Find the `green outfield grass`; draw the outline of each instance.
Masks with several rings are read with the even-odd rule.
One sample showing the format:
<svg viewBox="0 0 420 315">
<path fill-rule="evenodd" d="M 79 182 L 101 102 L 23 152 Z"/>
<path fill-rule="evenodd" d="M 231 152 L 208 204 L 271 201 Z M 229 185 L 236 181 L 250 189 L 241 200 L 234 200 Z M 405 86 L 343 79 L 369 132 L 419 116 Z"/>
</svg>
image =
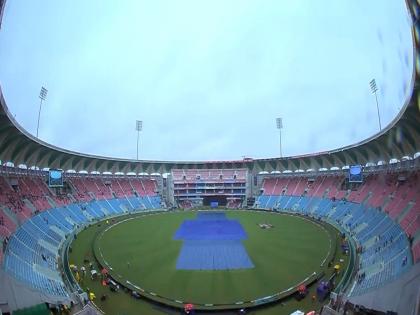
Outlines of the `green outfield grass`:
<svg viewBox="0 0 420 315">
<path fill-rule="evenodd" d="M 173 235 L 184 219 L 195 217 L 196 212 L 181 212 L 142 216 L 113 226 L 104 224 L 94 226 L 83 231 L 73 243 L 69 263 L 82 264 L 84 257 L 93 260 L 93 246 L 102 251 L 104 260 L 113 268 L 112 274 L 122 281 L 128 280 L 147 290 L 172 299 L 202 303 L 233 303 L 237 301 L 256 299 L 279 292 L 297 284 L 313 272 L 330 272 L 327 267 L 321 269 L 320 264 L 336 244 L 336 231 L 329 227 L 325 229 L 304 218 L 265 212 L 237 211 L 227 211 L 228 217 L 238 219 L 248 234 L 248 239 L 242 242 L 255 266 L 253 269 L 224 271 L 183 271 L 175 269 L 176 261 L 183 241 L 172 241 Z M 96 282 L 85 278 L 81 287 L 92 289 L 98 297 L 105 291 L 110 299 L 104 302 L 96 302 L 108 314 L 162 314 L 161 310 L 150 303 L 133 299 L 123 292 L 113 293 Z M 320 304 L 311 302 L 309 297 L 300 303 L 290 298 L 285 303 L 259 310 L 258 314 L 285 314 L 296 309 L 308 310 L 318 308 Z M 260 229 L 257 223 L 273 223 L 274 228 L 267 230 Z M 111 227 L 108 231 L 102 233 L 105 227 Z"/>
</svg>

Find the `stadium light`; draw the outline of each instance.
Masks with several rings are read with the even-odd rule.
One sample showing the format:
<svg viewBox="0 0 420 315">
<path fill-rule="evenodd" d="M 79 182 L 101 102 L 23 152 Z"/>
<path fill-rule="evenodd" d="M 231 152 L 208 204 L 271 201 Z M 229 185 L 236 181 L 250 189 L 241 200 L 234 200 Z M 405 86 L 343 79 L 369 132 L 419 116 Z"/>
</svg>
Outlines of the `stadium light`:
<svg viewBox="0 0 420 315">
<path fill-rule="evenodd" d="M 276 124 L 277 128 L 279 131 L 280 147 L 280 157 L 282 157 L 282 146 L 281 131 L 283 127 L 282 118 L 276 118 Z"/>
<path fill-rule="evenodd" d="M 142 131 L 143 122 L 138 120 L 136 120 L 136 124 L 137 138 L 137 158 L 136 158 L 138 161 L 139 142 L 139 135 L 140 131 Z"/>
<path fill-rule="evenodd" d="M 37 128 L 36 136 L 38 139 L 39 129 L 40 117 L 43 100 L 44 102 L 47 96 L 48 90 L 44 87 L 42 85 L 39 96 L 40 100 L 39 111 L 38 117 Z"/>
<path fill-rule="evenodd" d="M 377 113 L 379 125 L 380 130 L 381 132 L 381 123 L 379 107 L 377 95 L 378 88 L 377 87 L 375 78 L 370 81 L 370 87 L 372 92 L 375 96 L 377 109 Z"/>
</svg>

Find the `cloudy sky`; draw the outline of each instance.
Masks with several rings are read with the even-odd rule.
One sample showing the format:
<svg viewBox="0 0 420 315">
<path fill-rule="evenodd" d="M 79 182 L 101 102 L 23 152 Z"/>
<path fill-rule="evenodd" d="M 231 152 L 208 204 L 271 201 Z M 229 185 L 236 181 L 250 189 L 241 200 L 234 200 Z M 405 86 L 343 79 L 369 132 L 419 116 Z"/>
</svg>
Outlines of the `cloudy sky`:
<svg viewBox="0 0 420 315">
<path fill-rule="evenodd" d="M 135 119 L 143 120 L 144 128 L 140 135 L 140 158 L 163 160 L 204 160 L 254 158 L 279 156 L 279 134 L 275 124 L 275 117 L 283 117 L 283 153 L 287 156 L 323 151 L 358 142 L 378 132 L 375 98 L 370 92 L 369 81 L 375 77 L 379 89 L 378 96 L 383 127 L 390 123 L 409 96 L 413 65 L 410 23 L 404 0 L 313 0 L 289 1 L 284 0 L 134 1 L 74 0 L 68 1 L 46 0 L 38 1 L 8 0 L 0 36 L 0 81 L 7 104 L 19 123 L 32 134 L 36 133 L 40 89 L 43 85 L 49 90 L 47 99 L 43 106 L 39 133 L 41 139 L 60 147 L 86 153 L 126 158 L 136 158 L 136 142 Z"/>
</svg>

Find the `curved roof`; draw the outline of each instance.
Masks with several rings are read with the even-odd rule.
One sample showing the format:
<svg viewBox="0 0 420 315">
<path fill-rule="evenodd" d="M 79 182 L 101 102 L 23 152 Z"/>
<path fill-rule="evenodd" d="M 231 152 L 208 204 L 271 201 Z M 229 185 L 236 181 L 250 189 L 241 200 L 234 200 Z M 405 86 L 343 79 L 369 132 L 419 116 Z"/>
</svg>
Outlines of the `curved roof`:
<svg viewBox="0 0 420 315">
<path fill-rule="evenodd" d="M 24 164 L 28 166 L 36 166 L 40 168 L 57 168 L 65 170 L 110 172 L 163 173 L 170 172 L 172 168 L 181 169 L 193 168 L 202 169 L 227 168 L 246 168 L 255 173 L 262 171 L 306 170 L 311 169 L 317 170 L 322 168 L 341 167 L 354 164 L 376 163 L 380 161 L 387 162 L 394 158 L 399 159 L 405 156 L 413 157 L 415 153 L 420 152 L 420 101 L 418 92 L 420 68 L 419 57 L 414 47 L 413 53 L 418 69 L 413 71 L 410 89 L 412 93 L 397 116 L 390 124 L 379 133 L 359 143 L 333 150 L 305 155 L 280 158 L 254 159 L 247 159 L 236 161 L 208 161 L 204 162 L 186 161 L 156 161 L 121 159 L 86 154 L 72 151 L 57 147 L 37 139 L 25 130 L 12 116 L 8 109 L 0 86 L 0 160 L 4 162 L 11 162 L 15 165 Z M 414 27 L 413 32 L 413 38 L 418 48 L 420 31 L 415 11 L 413 10 Z M 0 28 L 2 14 L 6 0 L 0 0 Z"/>
</svg>

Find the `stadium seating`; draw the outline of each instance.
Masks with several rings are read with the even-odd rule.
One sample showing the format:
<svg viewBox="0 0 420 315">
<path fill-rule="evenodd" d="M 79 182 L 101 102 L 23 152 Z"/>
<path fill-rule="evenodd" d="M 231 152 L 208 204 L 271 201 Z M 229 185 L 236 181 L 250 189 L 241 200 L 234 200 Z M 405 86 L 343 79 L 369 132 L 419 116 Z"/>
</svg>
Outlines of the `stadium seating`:
<svg viewBox="0 0 420 315">
<path fill-rule="evenodd" d="M 88 201 L 89 201 L 93 198 L 89 195 L 89 191 L 88 189 L 85 185 L 85 181 L 81 178 L 73 177 L 70 182 L 71 183 L 74 190 L 73 191 L 73 196 L 78 200 L 81 202 Z"/>
<path fill-rule="evenodd" d="M 357 281 L 351 291 L 352 295 L 359 295 L 394 279 L 407 270 L 412 264 L 420 261 L 420 241 L 418 241 L 420 230 L 420 200 L 415 200 L 419 195 L 420 184 L 417 172 L 403 176 L 399 174 L 369 174 L 364 183 L 347 190 L 345 185 L 342 190 L 343 176 L 319 176 L 314 179 L 282 177 L 271 177 L 264 179 L 262 187 L 262 194 L 256 199 L 256 207 L 264 209 L 272 209 L 320 217 L 326 221 L 339 226 L 353 235 L 358 244 L 362 249 L 358 274 L 364 277 Z M 416 243 L 411 248 L 409 238 L 415 238 Z"/>
<path fill-rule="evenodd" d="M 0 176 L 0 204 L 9 209 L 18 215 L 19 219 L 23 220 L 31 216 L 32 212 L 25 204 L 19 195 L 6 180 L 4 177 Z"/>
<path fill-rule="evenodd" d="M 420 242 L 417 242 L 413 247 L 413 258 L 415 263 L 416 263 L 420 262 Z"/>
<path fill-rule="evenodd" d="M 62 280 L 58 266 L 59 249 L 68 234 L 72 233 L 76 229 L 94 220 L 103 218 L 107 216 L 118 215 L 128 212 L 158 209 L 161 208 L 161 199 L 157 192 L 157 187 L 155 181 L 147 178 L 111 178 L 91 177 L 78 175 L 66 177 L 70 189 L 69 196 L 57 196 L 47 185 L 43 176 L 0 176 L 0 263 L 3 262 L 4 269 L 18 280 L 43 293 L 58 297 L 67 297 L 68 293 Z M 77 202 L 70 203 L 70 197 Z"/>
<path fill-rule="evenodd" d="M 134 189 L 131 185 L 129 179 L 118 179 L 117 181 L 119 186 L 120 186 L 122 190 L 124 195 L 128 197 L 133 196 L 134 196 Z"/>
<path fill-rule="evenodd" d="M 331 198 L 341 199 L 344 196 L 339 196 L 341 191 L 341 193 L 345 193 L 345 192 L 341 190 L 341 186 L 344 180 L 344 177 L 342 176 L 331 176 L 330 179 L 331 183 L 326 196 L 324 197 Z"/>
<path fill-rule="evenodd" d="M 145 195 L 150 196 L 156 195 L 156 191 L 157 189 L 155 181 L 142 181 L 143 185 L 144 185 Z"/>
<path fill-rule="evenodd" d="M 0 212 L 0 236 L 3 238 L 10 236 L 15 230 L 17 226 L 15 222 L 5 213 L 5 209 L 1 209 Z"/>
<path fill-rule="evenodd" d="M 157 185 L 155 180 L 147 178 L 85 176 L 78 174 L 66 178 L 69 188 L 65 195 L 55 195 L 54 191 L 50 190 L 42 176 L 0 176 L 0 238 L 1 242 L 0 261 L 3 260 L 5 270 L 21 281 L 42 292 L 56 296 L 67 296 L 57 265 L 58 251 L 67 234 L 71 233 L 77 228 L 93 220 L 129 212 L 161 208 L 161 199 L 157 192 Z M 261 195 L 257 199 L 256 207 L 287 211 L 321 217 L 330 223 L 338 225 L 350 232 L 361 247 L 359 274 L 365 274 L 363 280 L 357 282 L 352 289 L 352 295 L 361 294 L 397 277 L 408 269 L 412 263 L 420 261 L 420 242 L 418 238 L 420 227 L 420 201 L 416 199 L 419 194 L 419 178 L 416 172 L 402 178 L 400 174 L 372 174 L 366 177 L 365 183 L 349 188 L 343 184 L 345 178 L 341 175 L 268 177 L 263 181 Z M 207 171 L 200 175 L 209 180 L 220 180 L 220 171 Z M 182 171 L 173 175 L 182 178 L 186 176 L 196 182 L 197 171 Z M 225 171 L 221 176 L 228 178 L 235 176 L 246 176 L 232 171 Z M 241 201 L 231 199 L 228 206 L 232 208 L 236 208 Z M 418 236 L 411 248 L 407 236 Z M 191 206 L 190 202 L 184 201 L 181 205 L 187 208 Z"/>
<path fill-rule="evenodd" d="M 219 181 L 221 176 L 224 179 L 235 180 L 233 179 L 242 180 L 246 180 L 246 171 L 241 169 L 235 170 L 207 170 L 209 169 L 203 170 L 191 170 L 173 169 L 172 171 L 173 181 L 180 181 L 195 182 L 199 178 L 207 182 L 212 181 Z"/>
<path fill-rule="evenodd" d="M 58 251 L 67 234 L 72 233 L 77 227 L 88 223 L 94 219 L 100 219 L 107 215 L 123 214 L 123 205 L 126 211 L 134 211 L 146 209 L 155 209 L 159 197 L 153 196 L 149 204 L 142 202 L 141 198 L 133 197 L 129 200 L 136 205 L 130 207 L 127 199 L 93 200 L 89 203 L 73 204 L 66 207 L 54 208 L 42 212 L 34 216 L 21 225 L 11 237 L 5 253 L 5 270 L 13 275 L 19 280 L 26 283 L 34 288 L 55 296 L 67 296 L 64 284 L 61 280 L 57 264 Z M 137 207 L 142 204 L 144 207 Z M 136 199 L 137 203 L 132 202 Z"/>
<path fill-rule="evenodd" d="M 404 229 L 409 236 L 414 236 L 420 229 L 420 201 L 419 199 L 419 203 L 417 203 L 409 209 L 408 213 L 407 213 L 401 221 L 400 224 Z"/>
</svg>

